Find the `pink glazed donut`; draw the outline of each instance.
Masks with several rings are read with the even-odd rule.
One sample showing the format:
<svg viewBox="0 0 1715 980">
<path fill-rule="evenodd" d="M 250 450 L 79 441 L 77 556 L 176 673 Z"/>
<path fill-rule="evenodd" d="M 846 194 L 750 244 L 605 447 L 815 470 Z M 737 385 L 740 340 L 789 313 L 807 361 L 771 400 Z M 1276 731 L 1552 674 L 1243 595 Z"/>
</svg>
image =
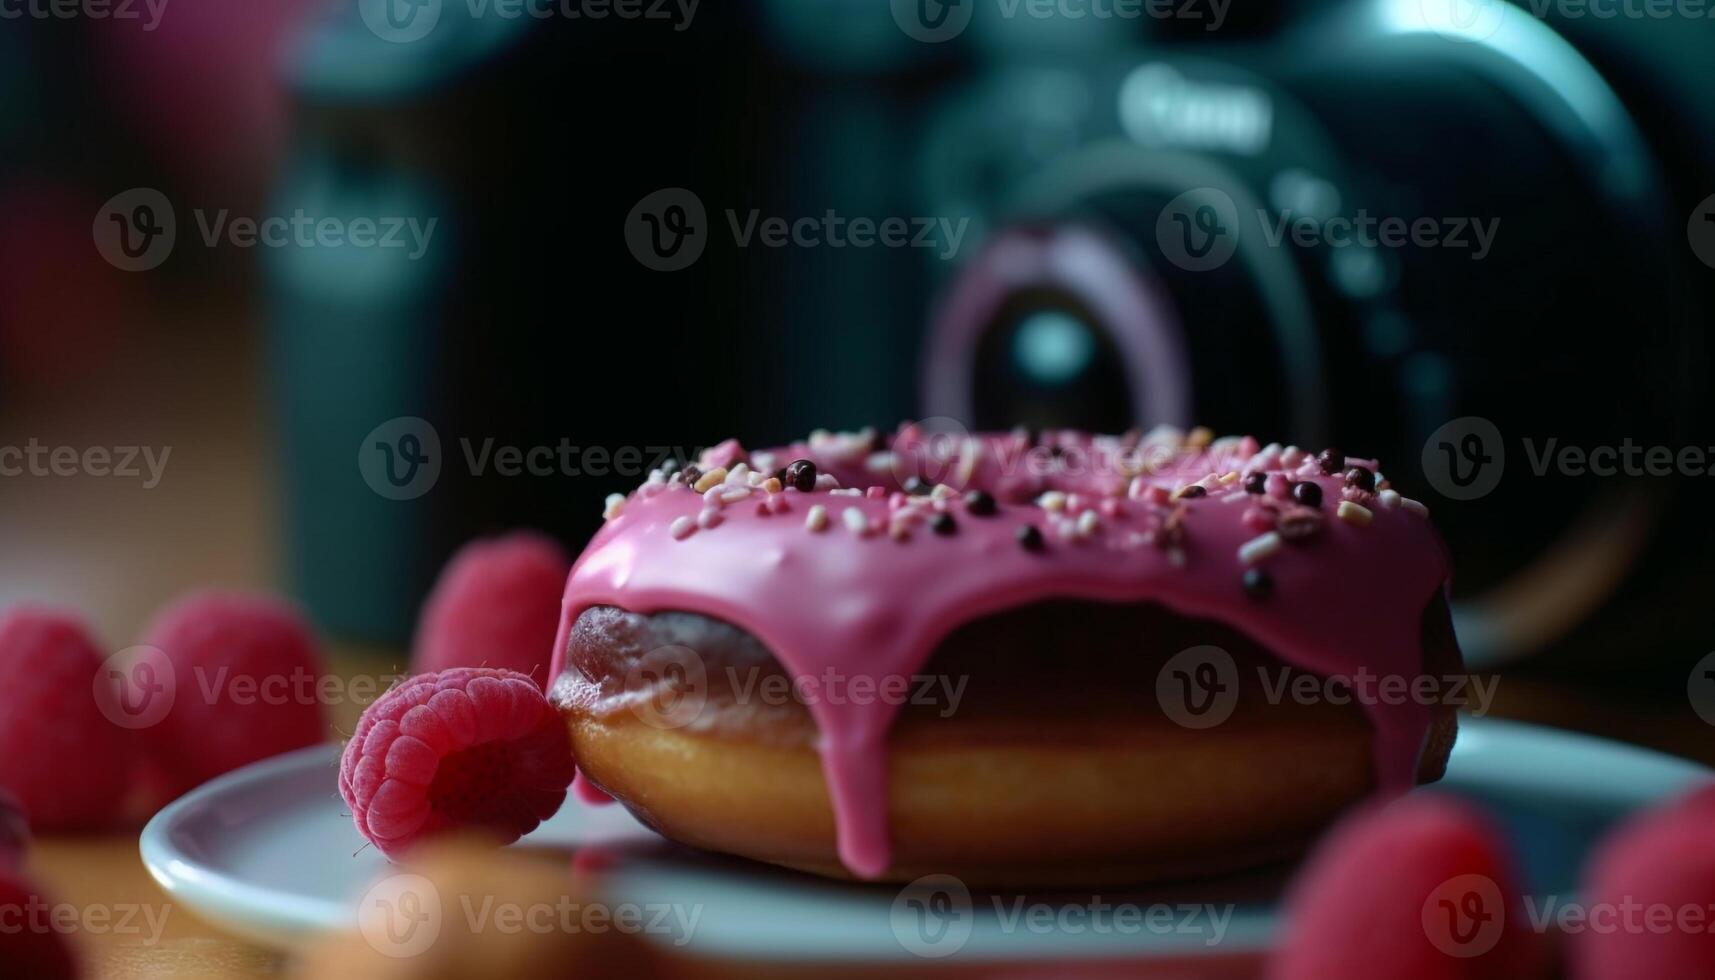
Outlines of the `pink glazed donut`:
<svg viewBox="0 0 1715 980">
<path fill-rule="evenodd" d="M 570 574 L 552 669 L 551 697 L 569 725 L 584 799 L 615 798 L 661 834 L 685 844 L 835 876 L 890 880 L 949 872 L 971 884 L 1031 886 L 1114 883 L 1216 873 L 1292 857 L 1354 801 L 1440 778 L 1455 735 L 1454 703 L 1433 698 L 1462 668 L 1445 601 L 1449 561 L 1422 505 L 1394 491 L 1372 461 L 1165 428 L 1142 434 L 930 432 L 908 424 L 892 435 L 814 432 L 807 442 L 752 454 L 729 440 L 679 471 L 658 470 L 633 494 L 608 498 L 606 521 Z"/>
</svg>

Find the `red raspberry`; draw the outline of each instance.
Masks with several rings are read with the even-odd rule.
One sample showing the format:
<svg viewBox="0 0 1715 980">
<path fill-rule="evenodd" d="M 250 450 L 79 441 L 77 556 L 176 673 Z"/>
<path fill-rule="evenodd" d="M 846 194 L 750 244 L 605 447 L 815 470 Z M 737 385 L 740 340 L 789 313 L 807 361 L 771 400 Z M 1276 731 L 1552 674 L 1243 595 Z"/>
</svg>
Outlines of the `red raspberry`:
<svg viewBox="0 0 1715 980">
<path fill-rule="evenodd" d="M 70 980 L 78 976 L 78 965 L 67 938 L 55 928 L 52 910 L 56 904 L 26 879 L 10 874 L 0 874 L 0 977 L 34 980 Z"/>
<path fill-rule="evenodd" d="M 85 625 L 72 615 L 44 608 L 15 608 L 0 617 L 0 786 L 11 792 L 38 830 L 74 831 L 103 829 L 114 823 L 129 790 L 135 752 L 127 732 L 104 717 L 93 691 L 104 668 L 102 653 Z"/>
<path fill-rule="evenodd" d="M 415 643 L 413 670 L 422 674 L 454 667 L 492 667 L 518 671 L 543 687 L 560 616 L 562 598 L 571 562 L 556 542 L 536 532 L 522 531 L 469 543 L 448 562 L 422 610 Z"/>
<path fill-rule="evenodd" d="M 1605 980 L 1616 977 L 1646 977 L 1656 980 L 1715 977 L 1715 921 L 1711 920 L 1715 896 L 1715 785 L 1631 820 L 1598 847 L 1587 872 L 1581 899 L 1588 918 L 1572 938 L 1571 976 L 1580 980 Z"/>
<path fill-rule="evenodd" d="M 575 772 L 567 731 L 541 691 L 527 676 L 512 671 L 481 668 L 457 668 L 412 677 L 368 706 L 340 762 L 340 789 L 359 831 L 390 857 L 397 857 L 418 840 L 450 831 L 479 830 L 509 845 L 559 810 Z"/>
<path fill-rule="evenodd" d="M 1485 819 L 1464 804 L 1445 797 L 1421 795 L 1362 810 L 1329 833 L 1293 884 L 1287 899 L 1287 928 L 1267 974 L 1273 980 L 1312 980 L 1383 976 L 1408 980 L 1453 980 L 1457 978 L 1527 979 L 1549 976 L 1548 945 L 1530 929 L 1501 841 Z"/>
<path fill-rule="evenodd" d="M 143 642 L 164 652 L 172 691 L 171 710 L 148 732 L 165 792 L 175 797 L 215 777 L 256 761 L 324 741 L 329 729 L 317 684 L 325 671 L 312 631 L 293 607 L 272 597 L 206 590 L 188 595 L 158 612 Z"/>
</svg>

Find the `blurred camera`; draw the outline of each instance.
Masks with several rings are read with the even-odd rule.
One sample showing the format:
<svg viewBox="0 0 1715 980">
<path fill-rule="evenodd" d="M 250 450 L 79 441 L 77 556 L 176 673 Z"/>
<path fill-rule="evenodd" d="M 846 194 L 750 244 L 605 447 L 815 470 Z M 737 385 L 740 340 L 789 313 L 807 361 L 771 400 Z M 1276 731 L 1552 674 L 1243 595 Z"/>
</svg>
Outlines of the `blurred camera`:
<svg viewBox="0 0 1715 980">
<path fill-rule="evenodd" d="M 1461 640 L 1481 665 L 1567 642 L 1572 626 L 1596 660 L 1652 642 L 1638 615 L 1685 643 L 1670 592 L 1702 558 L 1687 552 L 1658 560 L 1679 483 L 1672 476 L 1606 479 L 1555 462 L 1564 447 L 1705 446 L 1707 401 L 1700 319 L 1709 285 L 1684 244 L 1685 206 L 1674 199 L 1672 174 L 1604 74 L 1549 24 L 1517 8 L 1475 4 L 1480 18 L 1435 18 L 1437 3 L 1325 4 L 1273 22 L 1217 32 L 1165 19 L 1122 51 L 1032 50 L 1023 40 L 1035 25 L 997 18 L 990 46 L 1012 52 L 954 86 L 928 117 L 918 170 L 927 212 L 968 218 L 981 245 L 941 276 L 921 381 L 925 410 L 987 428 L 1021 424 L 1119 431 L 1142 423 L 1199 424 L 1380 457 L 1393 481 L 1431 504 L 1456 556 Z M 1590 620 L 1649 553 L 1663 573 L 1605 634 Z"/>
</svg>

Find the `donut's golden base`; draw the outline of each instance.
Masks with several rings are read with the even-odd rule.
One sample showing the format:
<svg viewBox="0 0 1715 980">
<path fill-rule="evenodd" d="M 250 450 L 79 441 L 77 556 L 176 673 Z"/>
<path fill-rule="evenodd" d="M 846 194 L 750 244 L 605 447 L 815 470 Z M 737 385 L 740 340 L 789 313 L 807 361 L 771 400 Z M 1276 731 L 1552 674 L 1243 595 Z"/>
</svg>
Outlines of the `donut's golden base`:
<svg viewBox="0 0 1715 980">
<path fill-rule="evenodd" d="M 1355 711 L 1277 708 L 1196 732 L 1157 716 L 1128 725 L 982 726 L 920 726 L 896 728 L 890 743 L 890 818 L 894 863 L 882 880 L 907 881 L 928 873 L 952 873 L 972 885 L 1031 887 L 1116 884 L 1221 873 L 1293 857 L 1339 813 L 1371 791 L 1372 767 L 1367 723 Z M 598 717 L 572 709 L 567 721 L 581 771 L 663 835 L 686 844 L 838 877 L 851 877 L 836 857 L 834 821 L 819 758 L 809 745 L 780 745 L 649 726 L 627 712 Z M 1442 718 L 1423 762 L 1423 778 L 1437 778 L 1452 742 L 1452 716 Z"/>
</svg>

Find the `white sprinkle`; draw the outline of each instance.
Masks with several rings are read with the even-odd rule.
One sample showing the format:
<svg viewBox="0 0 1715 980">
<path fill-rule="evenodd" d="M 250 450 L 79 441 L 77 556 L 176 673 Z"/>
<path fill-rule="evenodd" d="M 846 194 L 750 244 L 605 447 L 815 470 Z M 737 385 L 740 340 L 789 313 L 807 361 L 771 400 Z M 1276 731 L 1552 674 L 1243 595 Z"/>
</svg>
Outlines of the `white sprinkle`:
<svg viewBox="0 0 1715 980">
<path fill-rule="evenodd" d="M 729 485 L 743 486 L 748 485 L 748 478 L 752 471 L 747 463 L 741 461 L 735 464 L 726 475 L 723 482 Z"/>
<path fill-rule="evenodd" d="M 861 497 L 865 494 L 862 490 L 855 488 L 839 488 L 828 490 L 830 496 L 840 496 Z"/>
<path fill-rule="evenodd" d="M 619 516 L 623 510 L 627 499 L 623 494 L 613 493 L 606 496 L 603 514 L 605 520 L 611 520 Z"/>
<path fill-rule="evenodd" d="M 1254 564 L 1273 554 L 1282 547 L 1282 538 L 1277 532 L 1269 531 L 1246 542 L 1238 550 L 1238 557 L 1245 565 Z"/>
<path fill-rule="evenodd" d="M 1336 511 L 1337 517 L 1349 523 L 1360 526 L 1368 526 L 1374 518 L 1372 512 L 1363 506 L 1348 500 L 1342 500 L 1339 504 Z"/>
<path fill-rule="evenodd" d="M 770 473 L 777 469 L 775 454 L 763 450 L 752 454 L 752 461 L 756 469 L 761 472 Z"/>
<path fill-rule="evenodd" d="M 698 493 L 706 492 L 711 488 L 721 484 L 726 478 L 728 471 L 721 467 L 717 467 L 702 474 L 693 486 Z"/>
<path fill-rule="evenodd" d="M 1149 486 L 1148 482 L 1141 476 L 1137 476 L 1132 479 L 1127 490 L 1127 496 L 1133 500 L 1139 500 L 1143 498 Z"/>
<path fill-rule="evenodd" d="M 890 472 L 894 467 L 897 461 L 897 456 L 892 452 L 884 451 L 870 454 L 866 459 L 864 465 L 866 471 L 872 474 L 880 474 Z"/>
<path fill-rule="evenodd" d="M 1184 568 L 1187 564 L 1187 557 L 1183 549 L 1176 547 L 1171 547 L 1166 550 L 1166 556 L 1169 564 L 1176 568 Z"/>
<path fill-rule="evenodd" d="M 826 508 L 821 504 L 811 506 L 806 516 L 805 527 L 812 532 L 820 532 L 828 528 L 829 522 Z"/>
<path fill-rule="evenodd" d="M 1067 496 L 1064 492 L 1056 491 L 1048 491 L 1039 496 L 1036 502 L 1039 507 L 1051 512 L 1059 512 L 1065 509 L 1067 501 Z"/>
<path fill-rule="evenodd" d="M 687 516 L 681 516 L 673 521 L 669 527 L 669 534 L 676 540 L 681 540 L 689 536 L 697 528 L 694 520 Z"/>
<path fill-rule="evenodd" d="M 931 491 L 929 495 L 930 499 L 936 501 L 948 499 L 957 496 L 957 491 L 953 487 L 943 483 L 944 484 L 937 484 Z"/>
<path fill-rule="evenodd" d="M 957 474 L 959 485 L 968 485 L 974 474 L 975 469 L 982 452 L 983 442 L 974 438 L 967 438 L 962 446 L 961 455 Z"/>
<path fill-rule="evenodd" d="M 1421 517 L 1427 517 L 1429 513 L 1427 506 L 1415 499 L 1401 497 L 1401 506 L 1406 510 Z"/>
<path fill-rule="evenodd" d="M 1100 518 L 1095 510 L 1087 510 L 1078 516 L 1076 524 L 1077 533 L 1079 537 L 1088 537 L 1095 532 L 1100 525 Z"/>
<path fill-rule="evenodd" d="M 752 471 L 747 476 L 747 485 L 753 488 L 761 487 L 768 481 L 773 479 L 769 474 L 759 471 Z"/>
<path fill-rule="evenodd" d="M 710 488 L 703 493 L 703 499 L 705 506 L 718 507 L 722 505 L 722 496 L 724 492 L 724 485 L 717 485 Z"/>
<path fill-rule="evenodd" d="M 831 474 L 825 473 L 818 473 L 815 484 L 814 489 L 819 491 L 828 490 L 832 490 L 839 487 L 839 481 Z"/>
<path fill-rule="evenodd" d="M 1378 494 L 1378 499 L 1383 507 L 1389 509 L 1394 509 L 1400 507 L 1404 497 L 1399 493 L 1391 488 L 1382 490 Z"/>
<path fill-rule="evenodd" d="M 732 487 L 721 493 L 719 498 L 722 504 L 731 504 L 743 500 L 753 493 L 749 487 Z"/>
<path fill-rule="evenodd" d="M 1283 468 L 1289 470 L 1295 468 L 1306 458 L 1306 454 L 1298 446 L 1288 446 L 1281 452 L 1280 461 Z"/>
<path fill-rule="evenodd" d="M 664 484 L 666 481 L 666 476 L 663 470 L 657 468 L 651 470 L 645 482 L 649 485 L 658 484 Z"/>
<path fill-rule="evenodd" d="M 842 521 L 846 528 L 854 534 L 863 535 L 867 533 L 869 529 L 868 519 L 860 508 L 854 507 L 848 507 L 842 513 Z"/>
<path fill-rule="evenodd" d="M 723 517 L 720 511 L 714 508 L 705 508 L 699 515 L 697 519 L 698 526 L 705 529 L 716 527 L 722 522 Z"/>
</svg>

